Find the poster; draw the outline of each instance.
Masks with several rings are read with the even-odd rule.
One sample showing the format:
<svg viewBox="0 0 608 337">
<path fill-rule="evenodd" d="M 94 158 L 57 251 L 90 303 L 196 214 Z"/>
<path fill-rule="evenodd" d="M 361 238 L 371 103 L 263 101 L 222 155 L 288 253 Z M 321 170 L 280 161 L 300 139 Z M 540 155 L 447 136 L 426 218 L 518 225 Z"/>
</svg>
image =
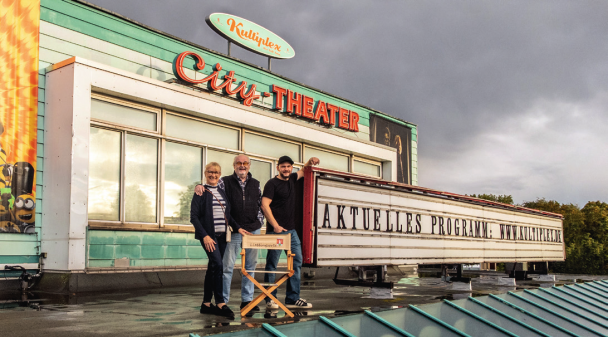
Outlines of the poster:
<svg viewBox="0 0 608 337">
<path fill-rule="evenodd" d="M 411 128 L 404 126 L 373 114 L 370 117 L 370 140 L 374 142 L 392 147 L 397 149 L 397 156 L 396 160 L 397 168 L 397 182 L 411 184 Z"/>
<path fill-rule="evenodd" d="M 0 0 L 0 83 L 0 233 L 33 233 L 35 228 L 36 199 L 35 192 L 37 139 L 39 36 L 40 0 Z"/>
</svg>

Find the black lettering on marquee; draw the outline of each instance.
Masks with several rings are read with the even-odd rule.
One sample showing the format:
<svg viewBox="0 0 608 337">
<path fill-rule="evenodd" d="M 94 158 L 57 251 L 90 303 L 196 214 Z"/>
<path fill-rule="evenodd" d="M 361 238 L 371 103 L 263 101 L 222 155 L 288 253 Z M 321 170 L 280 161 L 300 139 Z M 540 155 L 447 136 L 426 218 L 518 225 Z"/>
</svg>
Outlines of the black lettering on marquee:
<svg viewBox="0 0 608 337">
<path fill-rule="evenodd" d="M 513 240 L 516 240 L 517 238 L 517 227 L 518 226 L 514 225 L 512 227 L 512 232 Z"/>
<path fill-rule="evenodd" d="M 380 231 L 380 217 L 381 211 L 378 209 L 374 209 L 374 226 L 373 230 L 376 231 Z"/>
<path fill-rule="evenodd" d="M 338 212 L 338 224 L 337 229 L 346 229 L 343 213 L 346 206 L 338 205 L 337 204 Z"/>
<path fill-rule="evenodd" d="M 418 214 L 416 216 L 416 234 L 420 233 L 421 231 L 421 216 L 422 215 Z"/>
<path fill-rule="evenodd" d="M 481 237 L 481 230 L 480 225 L 481 227 L 480 221 L 475 221 L 475 235 L 473 236 L 477 237 Z"/>
<path fill-rule="evenodd" d="M 450 235 L 452 234 L 452 222 L 450 217 L 449 219 L 448 217 L 446 226 L 447 228 L 447 234 Z"/>
<path fill-rule="evenodd" d="M 324 217 L 323 225 L 322 228 L 331 228 L 330 220 L 329 215 L 329 205 L 327 204 L 325 204 Z"/>
<path fill-rule="evenodd" d="M 362 208 L 363 214 L 363 225 L 365 230 L 369 230 L 370 224 L 370 218 L 369 220 L 370 212 L 370 208 Z"/>
<path fill-rule="evenodd" d="M 436 216 L 431 216 L 432 226 L 432 233 L 430 234 L 435 234 L 434 227 L 435 227 L 437 223 L 437 219 Z"/>
<path fill-rule="evenodd" d="M 413 220 L 413 215 L 410 213 L 406 213 L 406 233 L 413 233 L 413 229 L 411 224 L 412 218 Z"/>
<path fill-rule="evenodd" d="M 487 222 L 482 222 L 482 233 L 483 237 L 488 238 L 488 226 Z"/>
<path fill-rule="evenodd" d="M 467 233 L 467 224 L 465 219 L 462 219 L 462 236 L 468 236 Z"/>
<path fill-rule="evenodd" d="M 399 222 L 399 213 L 397 210 L 396 215 L 396 221 L 397 227 L 396 232 L 403 232 L 403 224 L 402 226 Z"/>
<path fill-rule="evenodd" d="M 459 223 L 459 219 L 455 219 L 454 222 L 454 232 L 457 237 L 459 235 L 460 227 L 459 229 L 460 224 Z"/>
<path fill-rule="evenodd" d="M 473 225 L 474 222 L 471 219 L 469 222 L 469 236 L 472 237 L 474 236 Z"/>
<path fill-rule="evenodd" d="M 444 220 L 444 218 L 443 217 L 439 217 L 439 225 L 438 230 L 439 228 L 439 234 L 441 235 L 445 235 Z"/>
<path fill-rule="evenodd" d="M 352 215 L 353 219 L 353 224 L 352 229 L 357 229 L 356 226 L 356 220 L 358 213 L 358 207 L 355 207 L 351 206 L 350 209 L 350 214 Z"/>
<path fill-rule="evenodd" d="M 386 232 L 392 232 L 393 230 L 393 225 L 390 221 L 390 210 L 386 210 L 387 215 L 387 219 L 386 228 L 387 226 Z"/>
<path fill-rule="evenodd" d="M 500 229 L 501 239 L 504 239 L 505 237 L 505 225 L 501 224 L 499 224 Z"/>
</svg>

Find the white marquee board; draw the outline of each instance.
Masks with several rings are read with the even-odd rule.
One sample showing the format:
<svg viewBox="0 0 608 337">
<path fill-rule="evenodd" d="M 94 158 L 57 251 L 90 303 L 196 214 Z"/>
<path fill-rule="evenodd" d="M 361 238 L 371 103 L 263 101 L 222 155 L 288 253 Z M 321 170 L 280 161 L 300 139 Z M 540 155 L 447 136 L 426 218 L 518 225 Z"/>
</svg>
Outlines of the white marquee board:
<svg viewBox="0 0 608 337">
<path fill-rule="evenodd" d="M 367 185 L 317 178 L 316 191 L 316 266 L 348 266 L 459 263 L 564 261 L 563 227 L 561 218 L 471 203 Z"/>
</svg>

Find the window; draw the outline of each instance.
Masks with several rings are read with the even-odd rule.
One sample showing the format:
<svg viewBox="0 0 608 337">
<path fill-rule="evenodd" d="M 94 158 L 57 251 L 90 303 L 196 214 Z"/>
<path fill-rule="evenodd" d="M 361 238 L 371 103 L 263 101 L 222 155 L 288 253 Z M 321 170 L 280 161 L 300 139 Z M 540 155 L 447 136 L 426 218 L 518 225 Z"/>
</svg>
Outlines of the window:
<svg viewBox="0 0 608 337">
<path fill-rule="evenodd" d="M 112 123 L 145 130 L 154 131 L 158 131 L 157 122 L 157 113 L 122 105 L 112 103 L 104 100 L 96 99 L 91 99 L 91 118 Z"/>
<path fill-rule="evenodd" d="M 338 171 L 349 172 L 349 165 L 350 157 L 347 155 L 340 154 L 306 146 L 305 151 L 305 160 L 311 157 L 315 157 L 319 158 L 320 162 L 319 166 L 325 168 Z"/>
<path fill-rule="evenodd" d="M 321 160 L 321 167 L 344 172 L 352 172 L 381 178 L 381 163 L 366 159 L 354 158 L 350 155 L 265 135 L 186 116 L 181 116 L 158 109 L 99 95 L 93 93 L 91 101 L 88 210 L 89 225 L 102 227 L 113 226 L 131 229 L 171 227 L 171 230 L 193 230 L 190 220 L 190 208 L 194 187 L 204 180 L 204 168 L 207 163 L 216 162 L 220 164 L 223 176 L 232 175 L 234 157 L 243 152 L 250 156 L 250 170 L 254 178 L 260 181 L 261 188 L 276 174 L 275 167 L 279 156 L 288 155 L 296 162 L 293 173 L 301 169 L 301 163 L 314 156 Z"/>
<path fill-rule="evenodd" d="M 202 182 L 203 160 L 203 149 L 198 147 L 189 146 L 170 142 L 165 142 L 164 161 L 164 224 L 182 224 L 186 225 L 190 224 L 190 205 L 194 191 L 194 187 Z"/>
<path fill-rule="evenodd" d="M 296 162 L 301 162 L 300 154 L 301 152 L 301 146 L 300 144 L 278 139 L 262 136 L 254 133 L 246 132 L 244 135 L 244 149 L 245 153 L 256 154 L 276 158 L 286 155 L 292 158 Z"/>
<path fill-rule="evenodd" d="M 239 149 L 239 143 L 240 131 L 237 129 L 200 121 L 191 118 L 183 117 L 179 117 L 172 114 L 166 114 L 166 135 L 171 137 L 194 141 L 198 143 L 237 150 Z"/>
<path fill-rule="evenodd" d="M 353 172 L 356 173 L 373 176 L 376 177 L 381 177 L 381 167 L 380 163 L 374 163 L 355 159 L 354 161 L 353 159 Z"/>
<path fill-rule="evenodd" d="M 88 205 L 89 220 L 119 221 L 121 156 L 121 133 L 93 127 L 90 131 L 89 184 Z"/>
</svg>

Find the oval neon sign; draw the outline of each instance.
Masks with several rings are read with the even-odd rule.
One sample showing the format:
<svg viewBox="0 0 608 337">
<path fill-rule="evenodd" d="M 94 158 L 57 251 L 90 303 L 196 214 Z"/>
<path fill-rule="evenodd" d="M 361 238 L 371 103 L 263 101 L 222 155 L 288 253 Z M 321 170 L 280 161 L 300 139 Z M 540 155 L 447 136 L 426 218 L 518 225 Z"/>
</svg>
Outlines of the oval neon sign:
<svg viewBox="0 0 608 337">
<path fill-rule="evenodd" d="M 245 19 L 233 15 L 222 13 L 213 13 L 206 18 L 207 24 L 220 35 L 242 47 L 261 55 L 273 58 L 287 59 L 295 56 L 295 52 L 291 46 L 284 40 L 269 30 L 259 25 Z"/>
</svg>

